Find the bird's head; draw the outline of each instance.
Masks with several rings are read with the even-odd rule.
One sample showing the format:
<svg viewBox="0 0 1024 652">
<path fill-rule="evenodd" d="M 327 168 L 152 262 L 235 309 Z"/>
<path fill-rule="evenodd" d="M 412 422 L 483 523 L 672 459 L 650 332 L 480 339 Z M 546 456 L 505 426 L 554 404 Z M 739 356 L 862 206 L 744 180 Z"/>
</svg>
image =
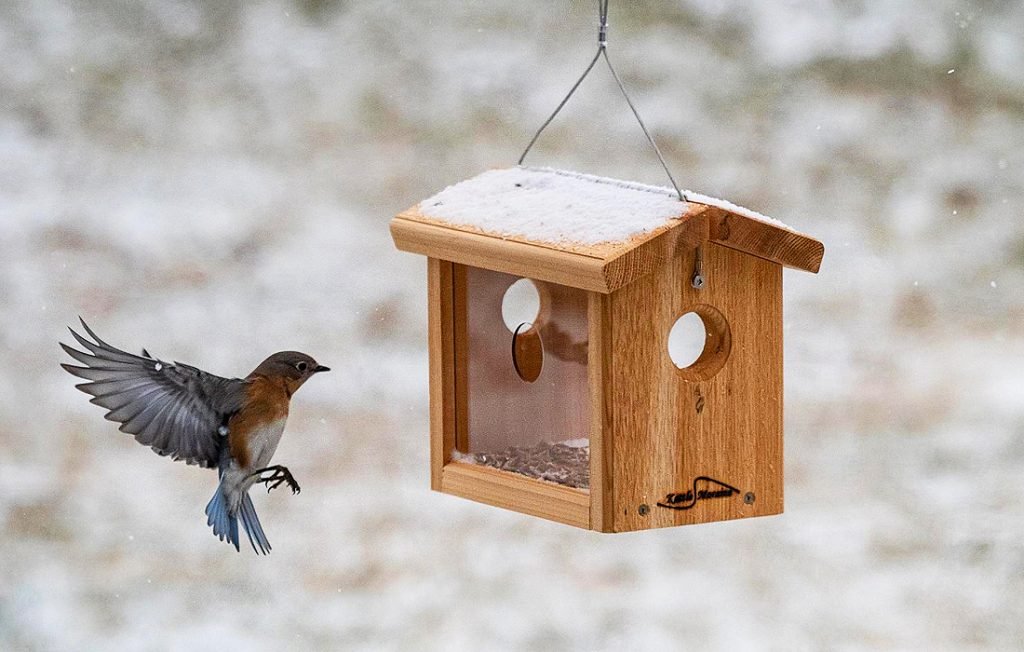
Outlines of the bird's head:
<svg viewBox="0 0 1024 652">
<path fill-rule="evenodd" d="M 285 381 L 292 393 L 313 375 L 322 372 L 331 371 L 328 367 L 319 364 L 309 355 L 294 351 L 285 351 L 273 354 L 266 359 L 253 371 L 251 375 L 258 375 L 270 378 L 279 378 Z"/>
</svg>

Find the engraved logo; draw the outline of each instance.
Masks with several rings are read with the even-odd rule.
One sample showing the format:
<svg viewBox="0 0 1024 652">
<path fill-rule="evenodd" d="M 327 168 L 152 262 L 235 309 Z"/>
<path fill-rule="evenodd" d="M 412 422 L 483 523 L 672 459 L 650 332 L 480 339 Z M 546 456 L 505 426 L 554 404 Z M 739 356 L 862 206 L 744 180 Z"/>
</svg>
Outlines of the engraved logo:
<svg viewBox="0 0 1024 652">
<path fill-rule="evenodd" d="M 699 500 L 726 498 L 739 494 L 740 490 L 728 484 L 707 476 L 699 476 L 694 479 L 692 488 L 684 492 L 667 494 L 665 498 L 656 504 L 661 507 L 678 510 L 687 510 L 695 506 Z"/>
</svg>

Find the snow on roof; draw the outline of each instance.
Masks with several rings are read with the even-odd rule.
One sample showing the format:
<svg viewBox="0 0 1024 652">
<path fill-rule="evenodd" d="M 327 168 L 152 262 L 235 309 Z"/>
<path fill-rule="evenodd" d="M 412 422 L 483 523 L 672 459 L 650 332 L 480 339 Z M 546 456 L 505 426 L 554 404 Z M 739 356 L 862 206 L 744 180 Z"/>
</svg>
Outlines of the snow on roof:
<svg viewBox="0 0 1024 652">
<path fill-rule="evenodd" d="M 553 243 L 573 243 L 585 245 L 626 241 L 659 228 L 686 213 L 687 205 L 680 201 L 673 189 L 548 168 L 515 167 L 488 171 L 468 180 L 453 185 L 419 204 L 420 213 L 426 217 L 456 226 L 470 227 L 495 236 Z M 722 200 L 684 190 L 685 195 L 693 202 L 715 206 L 730 212 L 787 229 L 781 222 Z"/>
</svg>

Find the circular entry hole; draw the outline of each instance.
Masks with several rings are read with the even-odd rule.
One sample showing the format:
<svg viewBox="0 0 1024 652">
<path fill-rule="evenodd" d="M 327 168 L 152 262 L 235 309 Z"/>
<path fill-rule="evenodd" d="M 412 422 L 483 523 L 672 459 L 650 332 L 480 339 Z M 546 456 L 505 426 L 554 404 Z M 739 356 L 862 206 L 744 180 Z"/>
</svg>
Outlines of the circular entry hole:
<svg viewBox="0 0 1024 652">
<path fill-rule="evenodd" d="M 696 312 L 687 312 L 676 320 L 669 333 L 668 344 L 668 352 L 670 358 L 677 368 L 684 369 L 694 364 L 698 359 L 704 350 L 707 338 L 707 332 L 703 321 Z"/>
<path fill-rule="evenodd" d="M 501 308 L 503 321 L 510 332 L 515 333 L 524 324 L 533 325 L 540 313 L 540 296 L 537 286 L 528 279 L 522 278 L 513 283 L 506 291 L 503 297 Z"/>
<path fill-rule="evenodd" d="M 731 348 L 731 331 L 724 315 L 718 309 L 706 304 L 698 304 L 682 315 L 676 320 L 668 334 L 667 348 L 670 359 L 679 370 L 684 381 L 699 382 L 708 380 L 720 371 L 728 358 Z"/>
</svg>

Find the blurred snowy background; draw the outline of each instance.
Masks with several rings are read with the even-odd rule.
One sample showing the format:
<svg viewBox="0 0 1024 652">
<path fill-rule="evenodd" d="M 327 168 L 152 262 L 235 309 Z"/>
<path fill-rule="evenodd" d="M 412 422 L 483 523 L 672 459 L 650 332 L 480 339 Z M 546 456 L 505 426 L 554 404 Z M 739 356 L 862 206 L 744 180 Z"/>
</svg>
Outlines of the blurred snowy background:
<svg viewBox="0 0 1024 652">
<path fill-rule="evenodd" d="M 594 49 L 596 3 L 542 0 L 477 2 L 106 0 L 5 0 L 0 7 L 0 644 L 3 650 L 167 649 L 570 650 L 913 648 L 1021 649 L 1024 637 L 1024 6 L 1018 0 L 612 2 L 611 53 L 682 185 L 775 215 L 827 243 L 821 275 L 786 272 L 787 512 L 781 517 L 615 536 L 588 533 L 428 492 L 424 260 L 392 251 L 386 221 L 398 210 L 483 169 L 513 164 L 527 140 L 585 65 Z M 210 536 L 202 510 L 214 488 L 214 474 L 157 457 L 115 429 L 60 370 L 57 342 L 80 313 L 110 342 L 239 376 L 279 348 L 305 349 L 336 370 L 301 390 L 276 459 L 292 468 L 305 491 L 255 497 L 275 552 L 268 558 L 236 553 Z M 660 184 L 662 173 L 605 70 L 597 69 L 527 161 Z"/>
</svg>

